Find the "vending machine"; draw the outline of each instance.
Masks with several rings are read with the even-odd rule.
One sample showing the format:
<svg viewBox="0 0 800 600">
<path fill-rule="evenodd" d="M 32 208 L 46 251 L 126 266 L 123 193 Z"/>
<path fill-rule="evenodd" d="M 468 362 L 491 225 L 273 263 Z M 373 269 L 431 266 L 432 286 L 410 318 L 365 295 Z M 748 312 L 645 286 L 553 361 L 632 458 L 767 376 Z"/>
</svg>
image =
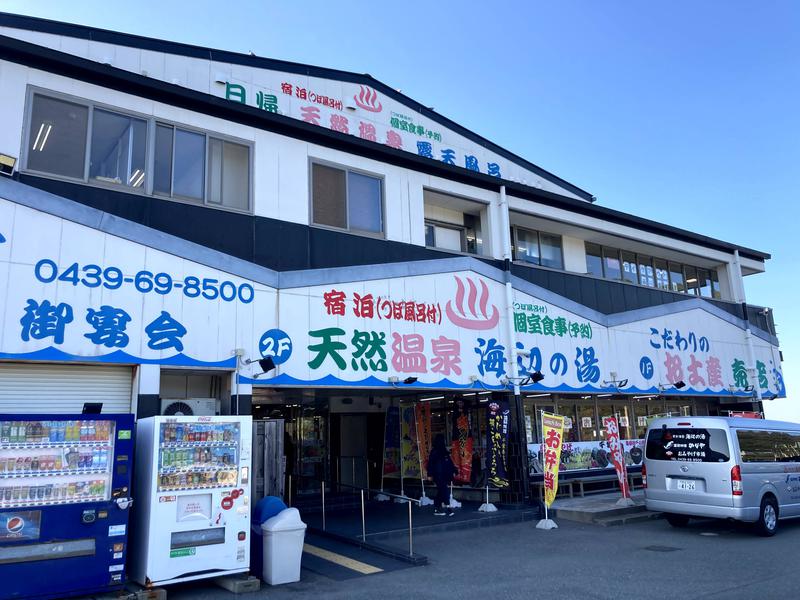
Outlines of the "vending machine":
<svg viewBox="0 0 800 600">
<path fill-rule="evenodd" d="M 245 572 L 249 570 L 250 481 L 252 418 L 248 416 L 159 416 L 139 420 L 137 426 L 137 453 L 135 487 L 137 504 L 133 517 L 134 552 L 131 558 L 131 577 L 142 585 L 160 585 Z"/>
<path fill-rule="evenodd" d="M 60 598 L 121 589 L 125 581 L 129 511 L 131 505 L 130 484 L 133 455 L 133 415 L 46 415 L 0 414 L 0 578 L 0 598 Z"/>
</svg>

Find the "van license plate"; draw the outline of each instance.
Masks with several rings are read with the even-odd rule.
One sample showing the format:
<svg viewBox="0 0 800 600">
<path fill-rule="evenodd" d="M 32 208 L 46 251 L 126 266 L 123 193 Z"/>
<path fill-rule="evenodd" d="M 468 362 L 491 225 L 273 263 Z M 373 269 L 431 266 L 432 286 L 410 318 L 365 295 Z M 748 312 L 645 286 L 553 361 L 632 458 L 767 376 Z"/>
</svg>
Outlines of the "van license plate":
<svg viewBox="0 0 800 600">
<path fill-rule="evenodd" d="M 680 480 L 680 478 L 677 482 L 677 489 L 681 490 L 690 491 L 696 491 L 696 482 L 692 480 Z"/>
</svg>

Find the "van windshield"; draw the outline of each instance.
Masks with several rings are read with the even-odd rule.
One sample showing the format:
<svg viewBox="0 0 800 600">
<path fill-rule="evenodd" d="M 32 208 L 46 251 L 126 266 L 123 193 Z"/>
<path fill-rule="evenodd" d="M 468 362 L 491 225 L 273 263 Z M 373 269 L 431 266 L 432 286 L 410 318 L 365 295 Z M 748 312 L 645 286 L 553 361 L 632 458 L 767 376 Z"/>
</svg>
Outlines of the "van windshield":
<svg viewBox="0 0 800 600">
<path fill-rule="evenodd" d="M 730 454 L 726 432 L 720 429 L 680 428 L 661 428 L 651 430 L 648 435 L 646 446 L 646 458 L 650 460 L 667 461 L 700 462 L 709 462 L 718 463 L 727 462 L 730 458 Z"/>
</svg>

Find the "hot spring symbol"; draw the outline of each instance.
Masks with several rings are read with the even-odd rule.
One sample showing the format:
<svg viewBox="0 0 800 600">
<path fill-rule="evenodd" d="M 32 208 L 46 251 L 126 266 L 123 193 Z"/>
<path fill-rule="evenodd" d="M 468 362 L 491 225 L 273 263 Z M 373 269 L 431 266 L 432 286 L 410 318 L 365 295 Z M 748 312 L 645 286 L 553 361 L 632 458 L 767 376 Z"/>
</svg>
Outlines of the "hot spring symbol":
<svg viewBox="0 0 800 600">
<path fill-rule="evenodd" d="M 452 299 L 447 301 L 445 311 L 451 322 L 460 327 L 473 330 L 486 330 L 494 328 L 499 321 L 499 310 L 495 305 L 491 304 L 491 311 L 486 311 L 489 304 L 489 290 L 487 284 L 482 280 L 478 280 L 480 287 L 480 296 L 478 292 L 478 287 L 473 279 L 469 277 L 465 277 L 469 291 L 465 301 L 466 287 L 460 276 L 454 276 L 457 287 L 454 308 Z"/>
</svg>

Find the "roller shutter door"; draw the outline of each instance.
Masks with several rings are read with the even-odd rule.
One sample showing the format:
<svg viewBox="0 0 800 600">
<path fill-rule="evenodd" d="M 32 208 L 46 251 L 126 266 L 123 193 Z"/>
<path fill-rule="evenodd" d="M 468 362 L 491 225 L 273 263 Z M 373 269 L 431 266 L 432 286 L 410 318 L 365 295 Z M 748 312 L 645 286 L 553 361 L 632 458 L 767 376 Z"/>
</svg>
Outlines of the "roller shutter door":
<svg viewBox="0 0 800 600">
<path fill-rule="evenodd" d="M 131 413 L 132 367 L 59 364 L 0 363 L 0 413 L 80 413 L 85 402 L 103 402 L 103 413 Z"/>
</svg>

